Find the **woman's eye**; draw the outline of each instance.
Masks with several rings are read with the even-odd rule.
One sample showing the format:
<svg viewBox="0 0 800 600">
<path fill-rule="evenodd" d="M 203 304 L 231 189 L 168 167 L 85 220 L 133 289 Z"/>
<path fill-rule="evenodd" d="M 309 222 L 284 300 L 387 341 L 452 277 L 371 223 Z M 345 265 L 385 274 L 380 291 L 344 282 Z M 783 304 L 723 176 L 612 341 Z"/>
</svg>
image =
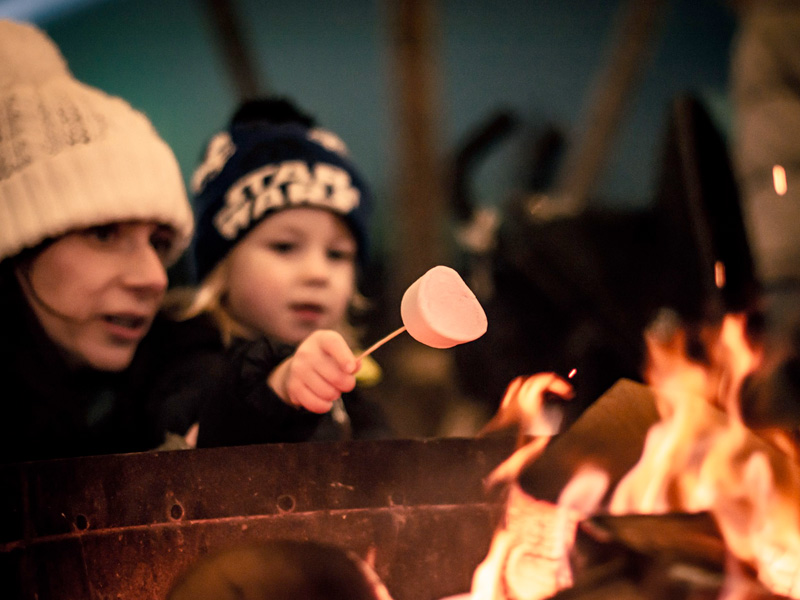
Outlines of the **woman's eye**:
<svg viewBox="0 0 800 600">
<path fill-rule="evenodd" d="M 116 224 L 95 226 L 88 228 L 83 232 L 86 236 L 102 242 L 106 242 L 112 240 L 118 232 L 119 228 Z"/>
<path fill-rule="evenodd" d="M 171 232 L 165 231 L 163 232 L 159 231 L 152 235 L 150 239 L 151 245 L 162 258 L 167 256 L 172 249 L 174 242 L 174 237 Z"/>
</svg>

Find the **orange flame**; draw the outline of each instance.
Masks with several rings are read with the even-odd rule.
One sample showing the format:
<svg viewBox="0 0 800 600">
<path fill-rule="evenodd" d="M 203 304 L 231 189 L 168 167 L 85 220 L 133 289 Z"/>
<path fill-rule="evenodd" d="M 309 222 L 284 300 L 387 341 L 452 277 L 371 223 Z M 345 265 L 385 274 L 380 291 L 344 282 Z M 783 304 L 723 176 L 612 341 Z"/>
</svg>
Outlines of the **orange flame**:
<svg viewBox="0 0 800 600">
<path fill-rule="evenodd" d="M 615 489 L 609 509 L 612 514 L 709 511 L 714 517 L 731 554 L 755 567 L 761 581 L 774 593 L 800 599 L 800 472 L 793 458 L 747 428 L 741 418 L 738 400 L 744 378 L 761 365 L 761 355 L 747 344 L 744 315 L 728 315 L 707 346 L 709 364 L 703 365 L 687 358 L 679 331 L 670 341 L 646 336 L 650 357 L 647 380 L 656 395 L 661 421 L 650 429 L 641 458 Z"/>
<path fill-rule="evenodd" d="M 644 334 L 649 356 L 644 377 L 654 393 L 660 420 L 649 429 L 640 459 L 613 490 L 608 512 L 615 514 L 656 514 L 670 512 L 709 512 L 715 519 L 731 555 L 755 568 L 759 579 L 771 592 L 800 600 L 800 467 L 791 452 L 745 427 L 738 402 L 744 379 L 762 365 L 762 353 L 747 342 L 745 315 L 728 315 L 720 324 L 701 331 L 704 353 L 701 358 L 690 357 L 687 332 L 675 321 L 659 322 Z M 575 522 L 592 513 L 605 490 L 601 474 L 583 470 L 565 487 L 557 505 L 536 501 L 512 483 L 504 526 L 497 533 L 487 558 L 475 572 L 471 599 L 480 600 L 505 600 L 508 596 L 498 588 L 498 581 L 515 582 L 514 598 L 540 600 L 572 581 L 564 558 L 571 548 Z M 496 419 L 507 424 L 510 410 L 518 422 L 529 424 L 537 419 L 543 404 L 542 395 L 553 378 L 551 373 L 515 380 L 504 398 L 505 416 Z M 530 548 L 531 522 L 541 538 L 542 531 L 550 531 L 552 553 L 526 564 L 527 579 L 514 580 L 514 543 Z M 522 468 L 541 453 L 549 438 L 535 438 L 512 455 L 492 481 L 512 482 Z M 526 388 L 533 394 L 524 398 L 519 395 Z M 520 526 L 519 514 L 526 514 L 525 524 Z M 584 498 L 582 506 L 568 498 Z M 523 416 L 525 406 L 532 411 Z M 580 480 L 591 482 L 581 487 Z"/>
<path fill-rule="evenodd" d="M 526 377 L 518 377 L 509 384 L 497 414 L 483 429 L 482 435 L 509 428 L 517 428 L 518 449 L 490 474 L 486 482 L 487 487 L 509 484 L 504 523 L 495 534 L 488 555 L 474 572 L 470 600 L 498 600 L 510 597 L 520 600 L 542 600 L 572 585 L 572 574 L 569 563 L 569 554 L 573 544 L 578 521 L 596 508 L 609 485 L 606 474 L 593 469 L 584 469 L 562 491 L 558 504 L 536 500 L 524 492 L 515 482 L 520 472 L 540 455 L 561 424 L 557 404 L 552 411 L 546 405 L 546 395 L 566 401 L 573 396 L 573 388 L 566 380 L 553 373 L 544 373 Z M 575 376 L 575 369 L 567 377 Z"/>
</svg>

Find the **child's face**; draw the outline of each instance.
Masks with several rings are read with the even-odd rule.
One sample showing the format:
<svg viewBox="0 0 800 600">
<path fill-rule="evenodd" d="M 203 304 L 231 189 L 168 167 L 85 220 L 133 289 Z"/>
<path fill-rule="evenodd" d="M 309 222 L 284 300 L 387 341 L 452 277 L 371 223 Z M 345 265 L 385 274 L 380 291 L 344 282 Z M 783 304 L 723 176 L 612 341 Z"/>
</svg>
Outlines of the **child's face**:
<svg viewBox="0 0 800 600">
<path fill-rule="evenodd" d="M 163 261 L 175 237 L 169 228 L 148 222 L 122 222 L 75 231 L 59 238 L 18 269 L 18 277 L 29 303 L 48 336 L 63 350 L 72 364 L 110 371 L 122 370 L 129 365 L 139 343 L 149 329 L 167 288 L 167 276 Z"/>
<path fill-rule="evenodd" d="M 355 291 L 355 260 L 357 245 L 349 229 L 340 218 L 325 210 L 313 208 L 294 208 L 281 211 L 265 219 L 234 247 L 230 255 L 226 298 L 229 312 L 238 322 L 251 330 L 289 344 L 297 344 L 314 331 L 320 329 L 337 329 L 344 323 L 348 306 Z"/>
</svg>

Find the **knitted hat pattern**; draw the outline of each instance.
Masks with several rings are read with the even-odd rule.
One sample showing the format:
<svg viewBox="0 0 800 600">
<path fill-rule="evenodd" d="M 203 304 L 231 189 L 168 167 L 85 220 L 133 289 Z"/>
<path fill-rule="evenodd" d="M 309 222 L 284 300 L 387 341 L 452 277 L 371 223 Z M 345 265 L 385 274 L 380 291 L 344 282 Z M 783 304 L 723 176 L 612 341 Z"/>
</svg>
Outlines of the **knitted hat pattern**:
<svg viewBox="0 0 800 600">
<path fill-rule="evenodd" d="M 281 210 L 296 207 L 310 207 L 328 210 L 342 217 L 356 238 L 359 260 L 364 263 L 367 246 L 367 223 L 372 196 L 365 182 L 348 157 L 346 146 L 338 136 L 328 130 L 298 122 L 277 123 L 257 120 L 239 122 L 234 118 L 229 128 L 216 134 L 208 145 L 203 162 L 194 173 L 191 184 L 198 216 L 198 225 L 194 249 L 198 279 L 203 279 L 227 254 L 238 242 L 267 217 Z"/>
<path fill-rule="evenodd" d="M 80 82 L 74 78 L 58 48 L 47 35 L 33 25 L 0 19 L 0 260 L 13 256 L 44 241 L 77 229 L 123 221 L 152 221 L 173 227 L 177 237 L 167 259 L 170 264 L 177 259 L 190 242 L 193 228 L 193 216 L 178 163 L 171 149 L 158 135 L 149 120 L 123 100 Z"/>
</svg>

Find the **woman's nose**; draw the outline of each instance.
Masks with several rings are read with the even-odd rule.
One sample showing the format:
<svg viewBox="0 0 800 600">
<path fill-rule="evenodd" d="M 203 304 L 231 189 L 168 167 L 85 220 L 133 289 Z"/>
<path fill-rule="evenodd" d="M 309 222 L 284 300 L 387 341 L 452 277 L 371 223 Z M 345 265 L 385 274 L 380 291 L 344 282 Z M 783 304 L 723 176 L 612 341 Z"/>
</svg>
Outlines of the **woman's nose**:
<svg viewBox="0 0 800 600">
<path fill-rule="evenodd" d="M 142 291 L 161 294 L 167 290 L 168 280 L 166 270 L 158 253 L 149 242 L 145 244 L 137 244 L 127 252 L 124 282 L 127 286 Z"/>
</svg>

